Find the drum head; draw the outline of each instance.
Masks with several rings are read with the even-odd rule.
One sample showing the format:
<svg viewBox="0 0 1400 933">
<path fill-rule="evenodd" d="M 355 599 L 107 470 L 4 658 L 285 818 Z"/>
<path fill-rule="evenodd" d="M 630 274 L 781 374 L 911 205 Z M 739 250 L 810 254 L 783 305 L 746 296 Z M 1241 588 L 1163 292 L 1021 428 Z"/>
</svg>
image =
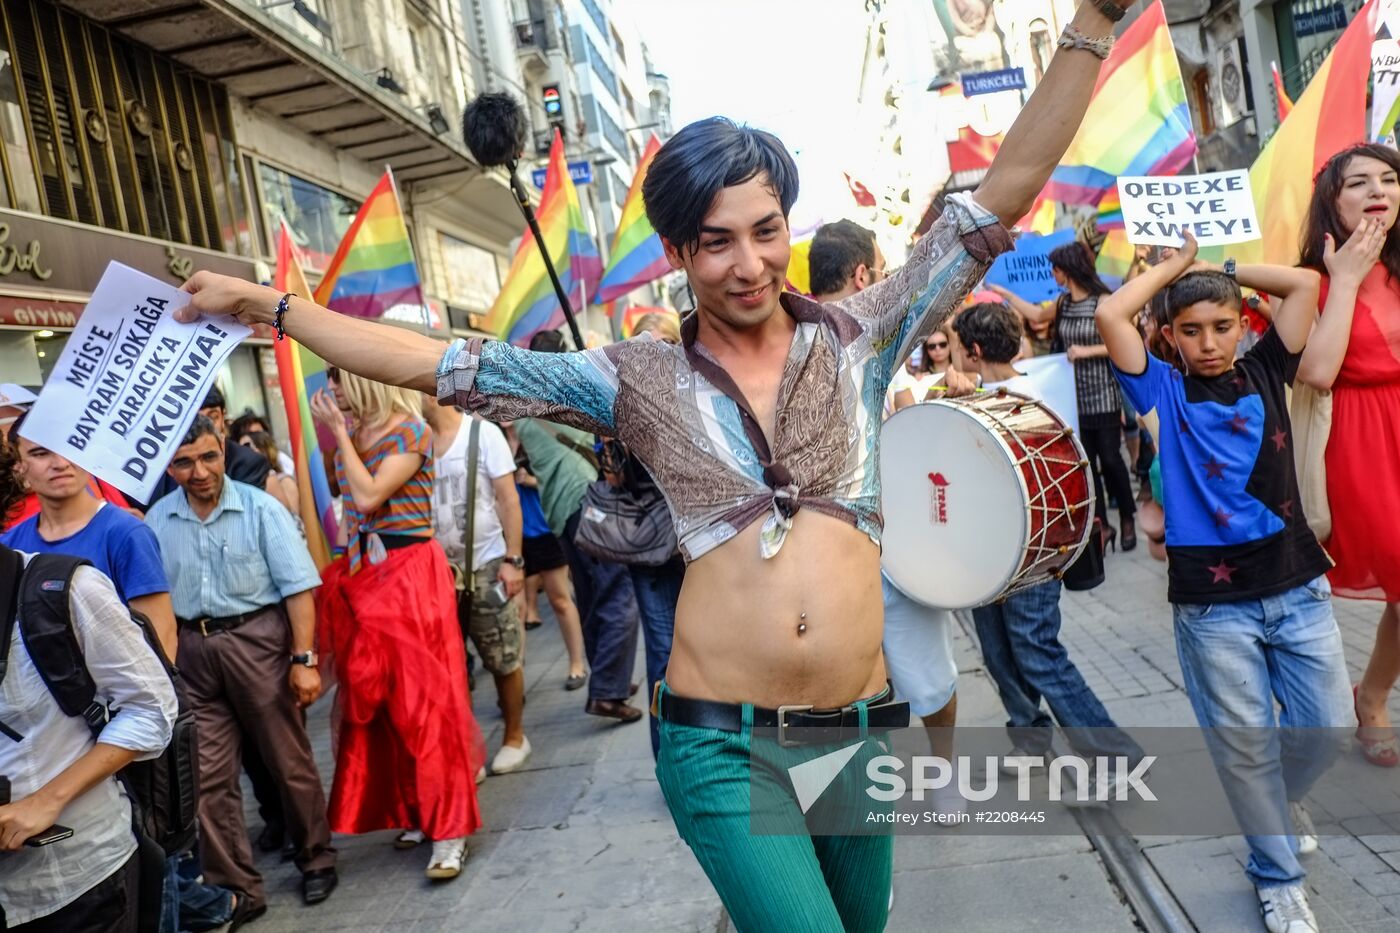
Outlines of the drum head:
<svg viewBox="0 0 1400 933">
<path fill-rule="evenodd" d="M 888 578 L 909 597 L 930 606 L 947 609 L 969 608 L 987 604 L 1002 592 L 1020 568 L 1028 540 L 1027 494 L 1024 480 L 999 436 L 970 409 L 948 402 L 937 401 L 909 407 L 895 414 L 883 425 L 881 443 L 882 508 L 885 520 L 881 564 Z"/>
</svg>

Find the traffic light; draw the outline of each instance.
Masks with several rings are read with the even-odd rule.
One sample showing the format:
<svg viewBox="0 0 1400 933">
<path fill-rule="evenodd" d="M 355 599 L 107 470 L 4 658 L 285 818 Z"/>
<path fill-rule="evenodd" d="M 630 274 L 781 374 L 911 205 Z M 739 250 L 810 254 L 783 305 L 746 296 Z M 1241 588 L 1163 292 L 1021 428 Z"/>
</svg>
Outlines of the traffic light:
<svg viewBox="0 0 1400 933">
<path fill-rule="evenodd" d="M 558 85 L 545 85 L 542 91 L 542 100 L 547 120 L 551 125 L 559 125 L 563 123 L 563 114 L 562 97 Z"/>
</svg>

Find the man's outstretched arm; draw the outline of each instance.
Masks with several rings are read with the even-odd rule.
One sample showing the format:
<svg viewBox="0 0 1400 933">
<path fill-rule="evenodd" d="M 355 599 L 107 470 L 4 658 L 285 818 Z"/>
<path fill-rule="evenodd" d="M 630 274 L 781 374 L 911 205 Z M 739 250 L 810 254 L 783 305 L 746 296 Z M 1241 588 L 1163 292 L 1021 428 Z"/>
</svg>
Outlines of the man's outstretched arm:
<svg viewBox="0 0 1400 933">
<path fill-rule="evenodd" d="M 1007 134 L 981 185 L 973 195 L 977 202 L 996 215 L 1008 229 L 1028 212 L 1083 122 L 1103 62 L 1088 50 L 1062 49 L 1055 54 L 1045 76 Z M 1090 0 L 1081 3 L 1072 25 L 1091 40 L 1111 35 L 1113 22 Z M 1133 0 L 1110 0 L 1115 5 L 1125 10 Z"/>
<path fill-rule="evenodd" d="M 429 336 L 402 328 L 340 314 L 299 298 L 292 298 L 283 320 L 285 332 L 331 364 L 372 380 L 435 394 L 437 385 L 435 371 L 447 345 Z M 177 320 L 191 322 L 203 314 L 233 316 L 246 325 L 274 323 L 274 314 L 282 294 L 272 288 L 201 270 L 187 281 L 182 289 L 193 294 L 190 304 L 176 313 Z"/>
</svg>

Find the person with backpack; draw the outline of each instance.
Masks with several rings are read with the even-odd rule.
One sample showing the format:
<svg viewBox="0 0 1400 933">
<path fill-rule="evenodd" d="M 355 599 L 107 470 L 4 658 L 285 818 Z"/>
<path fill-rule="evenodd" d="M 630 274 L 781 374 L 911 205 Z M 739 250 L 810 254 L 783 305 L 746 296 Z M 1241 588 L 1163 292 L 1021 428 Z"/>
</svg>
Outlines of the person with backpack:
<svg viewBox="0 0 1400 933">
<path fill-rule="evenodd" d="M 132 763 L 159 755 L 170 742 L 178 710 L 174 686 L 157 653 L 122 604 L 111 581 L 91 566 L 77 566 L 68 577 L 35 576 L 48 560 L 0 546 L 0 928 L 27 933 L 133 933 L 140 928 L 141 864 L 130 801 L 118 785 L 117 774 Z M 93 700 L 112 713 L 96 730 L 81 718 L 67 714 L 54 693 L 41 660 L 31 653 L 30 627 L 44 622 L 45 611 L 28 611 L 38 605 L 64 607 L 70 633 L 94 688 Z M 19 486 L 13 475 L 13 453 L 6 449 L 0 452 L 0 515 L 13 506 Z"/>
<path fill-rule="evenodd" d="M 209 418 L 198 414 L 166 470 L 181 490 L 155 503 L 146 518 L 159 539 L 180 633 L 178 663 L 199 727 L 199 823 L 205 879 L 233 890 L 250 901 L 249 920 L 266 911 L 263 879 L 253 864 L 239 783 L 241 745 L 254 742 L 280 787 L 291 838 L 300 844 L 294 858 L 302 876 L 303 899 L 310 905 L 326 900 L 338 883 L 323 788 L 300 710 L 314 702 L 322 691 L 314 642 L 315 616 L 313 591 L 321 580 L 288 511 L 267 493 L 224 476 L 224 445 Z"/>
</svg>

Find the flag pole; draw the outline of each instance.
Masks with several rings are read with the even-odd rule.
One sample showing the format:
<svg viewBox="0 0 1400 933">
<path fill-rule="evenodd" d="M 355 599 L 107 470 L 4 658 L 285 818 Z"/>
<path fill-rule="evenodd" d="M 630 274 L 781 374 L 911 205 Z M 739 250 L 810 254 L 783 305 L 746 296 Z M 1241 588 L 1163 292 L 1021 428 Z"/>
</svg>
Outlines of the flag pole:
<svg viewBox="0 0 1400 933">
<path fill-rule="evenodd" d="M 531 232 L 559 301 L 575 345 L 580 349 L 584 349 L 584 342 L 567 293 L 555 269 L 549 254 L 527 191 L 517 175 L 517 160 L 512 159 L 506 166 L 511 188 L 523 215 Z"/>
<path fill-rule="evenodd" d="M 386 163 L 385 168 L 395 199 L 405 223 L 405 230 L 408 236 L 408 243 L 410 255 L 419 284 L 420 294 L 423 300 L 421 305 L 423 329 L 425 335 L 431 336 L 431 318 L 426 296 L 423 292 L 422 285 L 423 281 L 421 269 L 417 262 L 413 242 L 413 233 L 407 221 L 409 215 L 404 209 L 403 201 L 401 197 L 390 165 Z"/>
</svg>

